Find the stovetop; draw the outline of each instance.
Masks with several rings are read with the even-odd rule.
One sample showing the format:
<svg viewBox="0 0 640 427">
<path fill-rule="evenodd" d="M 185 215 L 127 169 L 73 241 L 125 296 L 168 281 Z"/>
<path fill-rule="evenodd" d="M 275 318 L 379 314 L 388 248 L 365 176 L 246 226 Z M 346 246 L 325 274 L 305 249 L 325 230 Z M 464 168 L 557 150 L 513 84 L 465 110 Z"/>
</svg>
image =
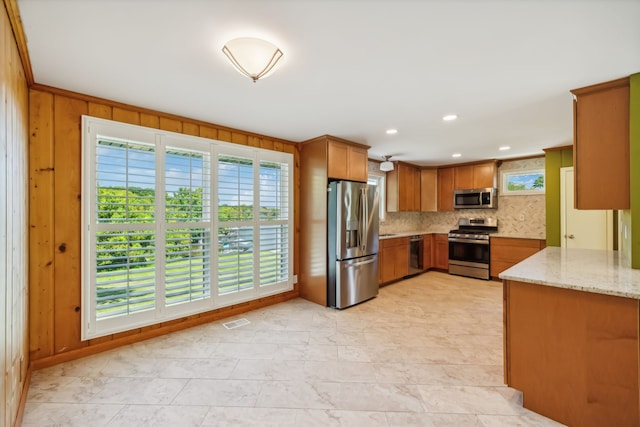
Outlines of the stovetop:
<svg viewBox="0 0 640 427">
<path fill-rule="evenodd" d="M 498 231 L 497 223 L 497 219 L 493 218 L 460 218 L 458 222 L 458 229 L 450 230 L 449 237 L 464 239 L 488 240 L 490 234 Z"/>
</svg>

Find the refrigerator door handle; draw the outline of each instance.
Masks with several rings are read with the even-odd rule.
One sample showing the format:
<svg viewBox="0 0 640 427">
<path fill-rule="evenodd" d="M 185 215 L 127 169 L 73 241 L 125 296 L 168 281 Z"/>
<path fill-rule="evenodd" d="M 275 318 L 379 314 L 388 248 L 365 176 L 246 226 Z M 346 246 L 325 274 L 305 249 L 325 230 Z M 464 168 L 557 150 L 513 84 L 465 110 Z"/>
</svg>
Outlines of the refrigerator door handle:
<svg viewBox="0 0 640 427">
<path fill-rule="evenodd" d="M 373 258 L 368 260 L 348 264 L 349 267 L 355 267 L 364 265 L 372 263 L 376 261 L 376 260 L 377 259 Z"/>
<path fill-rule="evenodd" d="M 362 253 L 366 255 L 368 232 L 368 226 L 367 222 L 368 216 L 368 206 L 367 193 L 367 189 L 368 188 L 364 187 L 360 189 L 361 195 L 360 194 L 361 202 L 363 207 L 362 211 L 361 224 L 362 233 L 364 238 L 362 239 L 361 244 Z"/>
</svg>

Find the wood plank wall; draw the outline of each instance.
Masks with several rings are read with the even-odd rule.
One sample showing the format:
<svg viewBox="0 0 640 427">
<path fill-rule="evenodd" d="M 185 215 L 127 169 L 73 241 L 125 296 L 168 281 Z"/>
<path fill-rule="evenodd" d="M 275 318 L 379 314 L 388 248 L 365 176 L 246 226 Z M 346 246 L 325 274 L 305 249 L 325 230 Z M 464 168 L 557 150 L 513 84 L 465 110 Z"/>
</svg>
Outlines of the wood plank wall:
<svg viewBox="0 0 640 427">
<path fill-rule="evenodd" d="M 294 154 L 294 205 L 295 219 L 294 274 L 298 274 L 299 208 L 299 151 L 295 143 L 228 128 L 39 85 L 33 85 L 29 91 L 30 135 L 30 197 L 31 203 L 30 266 L 31 272 L 30 295 L 30 356 L 35 369 L 108 349 L 286 300 L 298 296 L 298 285 L 293 291 L 173 321 L 86 341 L 80 341 L 81 280 L 80 231 L 81 192 L 81 115 L 85 115 L 260 148 L 290 153 Z"/>
<path fill-rule="evenodd" d="M 28 337 L 27 332 L 28 300 L 28 268 L 27 264 L 28 226 L 28 163 L 28 93 L 27 82 L 6 8 L 2 7 L 0 14 L 0 194 L 0 370 L 0 426 L 13 426 L 19 416 L 19 404 L 28 383 Z"/>
</svg>

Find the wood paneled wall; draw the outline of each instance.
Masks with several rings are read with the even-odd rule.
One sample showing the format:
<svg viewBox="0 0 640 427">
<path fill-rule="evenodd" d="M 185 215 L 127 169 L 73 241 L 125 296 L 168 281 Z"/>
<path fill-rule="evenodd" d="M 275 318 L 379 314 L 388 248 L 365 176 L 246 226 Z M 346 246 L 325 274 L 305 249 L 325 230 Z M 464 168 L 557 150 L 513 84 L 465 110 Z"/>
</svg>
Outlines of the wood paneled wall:
<svg viewBox="0 0 640 427">
<path fill-rule="evenodd" d="M 27 319 L 28 315 L 28 268 L 27 263 L 28 225 L 28 163 L 28 90 L 24 71 L 6 9 L 2 7 L 0 13 L 0 213 L 0 370 L 0 426 L 13 426 L 18 416 L 20 402 L 27 384 L 28 352 Z"/>
<path fill-rule="evenodd" d="M 295 143 L 263 136 L 78 94 L 34 84 L 30 91 L 30 198 L 32 207 L 30 221 L 30 266 L 31 270 L 30 293 L 30 354 L 34 368 L 50 365 L 184 328 L 293 298 L 298 295 L 298 285 L 290 292 L 173 321 L 86 341 L 80 341 L 81 324 L 81 241 L 81 114 L 196 136 L 290 153 L 294 154 L 294 205 L 295 219 L 294 274 L 298 274 L 299 196 L 299 153 Z"/>
</svg>

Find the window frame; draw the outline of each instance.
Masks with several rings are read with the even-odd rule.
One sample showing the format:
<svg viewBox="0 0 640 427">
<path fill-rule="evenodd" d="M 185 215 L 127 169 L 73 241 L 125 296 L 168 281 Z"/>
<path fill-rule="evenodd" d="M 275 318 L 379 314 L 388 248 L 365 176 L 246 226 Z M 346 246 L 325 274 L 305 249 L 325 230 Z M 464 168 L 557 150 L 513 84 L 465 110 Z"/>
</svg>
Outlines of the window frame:
<svg viewBox="0 0 640 427">
<path fill-rule="evenodd" d="M 544 168 L 538 168 L 534 169 L 522 169 L 506 170 L 501 172 L 501 189 L 500 196 L 523 195 L 544 195 L 546 191 L 546 180 Z M 509 190 L 508 187 L 509 179 L 515 177 L 525 175 L 539 175 L 543 177 L 543 185 L 542 189 Z"/>
<path fill-rule="evenodd" d="M 369 185 L 369 181 L 375 180 L 378 193 L 379 209 L 379 220 L 381 221 L 385 219 L 386 213 L 386 173 L 368 172 L 367 182 Z"/>
<path fill-rule="evenodd" d="M 82 115 L 82 189 L 81 278 L 82 318 L 81 339 L 86 340 L 204 312 L 293 290 L 294 240 L 294 163 L 292 154 L 235 144 Z M 98 162 L 97 153 L 97 143 L 99 136 L 154 145 L 156 159 L 154 192 L 155 202 L 155 230 L 161 230 L 161 235 L 155 233 L 155 244 L 161 248 L 155 257 L 155 300 L 153 309 L 106 319 L 97 319 L 97 273 L 96 236 L 100 229 L 97 219 L 97 194 L 98 180 L 96 168 Z M 254 259 L 253 286 L 246 292 L 237 292 L 226 295 L 218 295 L 219 250 L 218 245 L 218 230 L 221 222 L 218 217 L 218 190 L 217 179 L 219 154 L 236 155 L 251 158 L 254 171 L 254 185 L 253 212 Z M 165 299 L 165 270 L 166 258 L 163 250 L 166 239 L 165 234 L 176 228 L 193 229 L 195 225 L 207 227 L 210 237 L 209 253 L 210 271 L 209 296 L 198 300 L 170 305 Z M 164 158 L 168 148 L 206 152 L 210 159 L 209 170 L 209 207 L 205 207 L 204 196 L 202 210 L 208 209 L 208 219 L 203 218 L 195 224 L 189 222 L 167 222 L 165 200 L 168 191 L 165 185 L 165 169 Z M 285 191 L 280 190 L 286 198 L 286 220 L 278 219 L 286 231 L 286 276 L 283 281 L 263 287 L 256 278 L 260 278 L 260 225 L 270 224 L 270 220 L 261 219 L 254 213 L 260 211 L 260 186 L 259 167 L 263 161 L 280 163 L 287 168 L 287 177 L 280 176 L 279 186 L 286 185 Z M 123 222 L 123 227 L 136 228 L 129 222 Z"/>
</svg>

